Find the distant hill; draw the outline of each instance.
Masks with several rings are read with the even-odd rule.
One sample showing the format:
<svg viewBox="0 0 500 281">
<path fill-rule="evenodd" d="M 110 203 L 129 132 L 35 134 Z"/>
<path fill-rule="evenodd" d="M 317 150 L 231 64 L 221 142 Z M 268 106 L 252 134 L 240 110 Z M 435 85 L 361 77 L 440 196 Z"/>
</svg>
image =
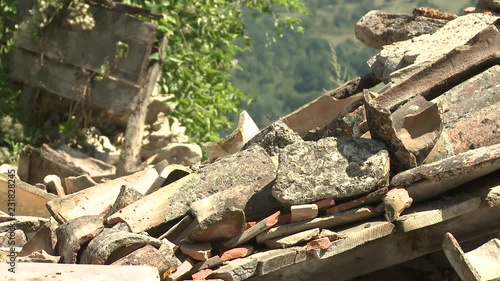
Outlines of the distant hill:
<svg viewBox="0 0 500 281">
<path fill-rule="evenodd" d="M 305 0 L 309 7 L 311 14 L 301 18 L 305 33 L 287 32 L 283 38 L 278 38 L 277 42 L 266 48 L 266 30 L 272 30 L 272 20 L 266 16 L 254 16 L 249 10 L 245 14 L 246 32 L 252 39 L 253 51 L 237 55 L 238 64 L 242 67 L 242 71 L 236 71 L 233 76 L 232 81 L 235 87 L 241 89 L 255 99 L 255 103 L 246 108 L 261 128 L 283 115 L 320 95 L 327 89 L 331 89 L 337 86 L 330 78 L 332 74 L 332 51 L 331 46 L 333 46 L 339 62 L 345 69 L 345 74 L 340 80 L 346 80 L 368 72 L 366 61 L 378 51 L 367 47 L 355 39 L 354 32 L 354 27 L 357 21 L 370 10 L 381 10 L 389 12 L 412 13 L 413 8 L 417 6 L 429 6 L 439 8 L 452 13 L 461 14 L 464 7 L 475 5 L 476 1 L 466 0 L 409 0 L 403 1 L 384 0 Z"/>
</svg>

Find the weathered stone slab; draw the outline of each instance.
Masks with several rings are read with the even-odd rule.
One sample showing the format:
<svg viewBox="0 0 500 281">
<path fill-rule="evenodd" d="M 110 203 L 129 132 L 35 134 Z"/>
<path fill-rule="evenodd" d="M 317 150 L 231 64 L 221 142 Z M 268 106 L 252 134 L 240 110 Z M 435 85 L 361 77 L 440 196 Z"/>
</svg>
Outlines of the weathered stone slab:
<svg viewBox="0 0 500 281">
<path fill-rule="evenodd" d="M 315 142 L 306 142 L 293 144 L 286 147 L 279 156 L 279 165 L 276 182 L 273 188 L 273 195 L 279 201 L 286 204 L 299 204 L 308 203 L 327 198 L 346 198 L 364 194 L 387 185 L 389 169 L 389 157 L 384 145 L 378 141 L 345 137 L 339 138 L 325 138 Z"/>
<path fill-rule="evenodd" d="M 312 219 L 318 216 L 318 206 L 315 204 L 303 204 L 301 205 L 295 205 L 291 206 L 290 210 L 291 212 L 291 222 L 294 222 L 308 219 Z"/>
<path fill-rule="evenodd" d="M 458 18 L 448 23 L 433 34 L 424 34 L 412 39 L 385 46 L 379 54 L 372 58 L 370 62 L 372 70 L 377 77 L 385 82 L 389 82 L 391 73 L 412 64 L 418 64 L 435 59 L 451 51 L 457 47 L 465 44 L 481 31 L 496 20 L 495 16 L 480 14 L 470 14 Z"/>
<path fill-rule="evenodd" d="M 403 41 L 425 34 L 432 34 L 445 25 L 449 21 L 440 19 L 436 19 L 425 17 L 415 17 L 409 14 L 399 14 L 389 13 L 377 10 L 372 10 L 362 17 L 357 23 L 355 29 L 356 38 L 369 47 L 381 49 L 385 46 L 396 42 Z"/>
<path fill-rule="evenodd" d="M 269 126 L 265 128 L 256 135 L 245 144 L 242 148 L 242 150 L 246 149 L 255 144 L 259 145 L 266 150 L 267 153 L 271 156 L 278 155 L 280 150 L 289 145 L 293 143 L 296 143 L 304 141 L 297 133 L 292 130 L 282 121 L 278 120 Z"/>
<path fill-rule="evenodd" d="M 270 188 L 265 187 L 275 179 L 276 169 L 271 159 L 261 147 L 257 146 L 223 158 L 161 189 L 148 195 L 124 208 L 118 213 L 108 218 L 108 223 L 114 223 L 118 221 L 124 221 L 130 226 L 133 232 L 140 232 L 151 228 L 161 223 L 168 222 L 183 216 L 189 211 L 191 203 L 221 191 L 227 190 L 238 185 L 246 186 L 256 191 L 254 196 L 263 202 L 275 202 L 270 193 Z M 246 216 L 257 213 L 262 210 L 245 209 Z M 161 220 L 150 221 L 151 215 Z"/>
</svg>

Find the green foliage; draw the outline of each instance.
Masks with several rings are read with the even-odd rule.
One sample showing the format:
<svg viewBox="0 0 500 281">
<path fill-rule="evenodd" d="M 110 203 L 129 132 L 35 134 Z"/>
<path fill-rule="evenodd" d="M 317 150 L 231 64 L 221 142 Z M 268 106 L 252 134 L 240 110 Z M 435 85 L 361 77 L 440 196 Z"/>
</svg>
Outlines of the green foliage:
<svg viewBox="0 0 500 281">
<path fill-rule="evenodd" d="M 14 24 L 17 18 L 15 6 L 16 0 L 5 0 L 0 3 L 0 163 L 6 162 L 8 163 L 15 162 L 17 154 L 12 153 L 19 148 L 20 145 L 25 139 L 23 126 L 19 123 L 18 105 L 17 98 L 19 93 L 8 80 L 7 62 L 8 54 L 12 48 L 12 38 L 14 30 Z"/>
<path fill-rule="evenodd" d="M 267 13 L 272 16 L 275 32 L 267 33 L 267 41 L 275 41 L 277 37 L 281 37 L 287 29 L 294 29 L 300 20 L 292 13 L 303 13 L 307 11 L 300 0 L 270 0 L 235 1 L 225 0 L 195 1 L 182 0 L 164 1 L 130 0 L 130 3 L 142 6 L 157 12 L 164 13 L 165 17 L 157 22 L 158 29 L 167 35 L 168 43 L 164 51 L 166 57 L 162 60 L 163 68 L 163 75 L 160 82 L 160 88 L 163 93 L 174 94 L 177 107 L 171 117 L 177 117 L 187 128 L 186 132 L 193 141 L 200 142 L 214 141 L 219 138 L 218 131 L 231 127 L 230 115 L 239 111 L 240 105 L 250 101 L 244 93 L 232 85 L 230 80 L 231 76 L 230 71 L 238 68 L 238 64 L 233 58 L 237 52 L 248 50 L 248 39 L 244 34 L 244 25 L 241 17 L 243 7 L 250 9 L 255 13 Z"/>
</svg>

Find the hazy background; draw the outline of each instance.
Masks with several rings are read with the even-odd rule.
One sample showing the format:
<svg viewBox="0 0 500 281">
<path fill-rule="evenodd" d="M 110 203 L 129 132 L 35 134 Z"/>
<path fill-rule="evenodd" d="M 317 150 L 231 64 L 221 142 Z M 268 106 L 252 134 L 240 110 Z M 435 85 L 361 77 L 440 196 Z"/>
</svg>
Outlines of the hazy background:
<svg viewBox="0 0 500 281">
<path fill-rule="evenodd" d="M 330 78 L 332 74 L 332 45 L 340 64 L 345 68 L 346 74 L 342 79 L 347 80 L 364 74 L 369 71 L 366 61 L 378 51 L 365 46 L 354 37 L 354 28 L 357 21 L 370 10 L 380 10 L 388 12 L 411 13 L 416 6 L 427 6 L 439 8 L 445 11 L 462 15 L 464 7 L 476 5 L 476 0 L 409 0 L 405 1 L 375 0 L 307 0 L 306 3 L 311 11 L 310 15 L 303 17 L 302 22 L 305 33 L 287 32 L 283 38 L 279 38 L 277 42 L 266 48 L 266 37 L 263 31 L 272 29 L 272 19 L 267 16 L 261 16 L 254 18 L 248 11 L 245 15 L 246 32 L 253 42 L 253 51 L 237 55 L 238 64 L 244 69 L 234 73 L 232 81 L 234 86 L 241 89 L 255 99 L 255 103 L 246 108 L 260 128 L 267 125 L 278 118 L 320 95 L 326 90 L 332 89 L 337 86 Z"/>
</svg>

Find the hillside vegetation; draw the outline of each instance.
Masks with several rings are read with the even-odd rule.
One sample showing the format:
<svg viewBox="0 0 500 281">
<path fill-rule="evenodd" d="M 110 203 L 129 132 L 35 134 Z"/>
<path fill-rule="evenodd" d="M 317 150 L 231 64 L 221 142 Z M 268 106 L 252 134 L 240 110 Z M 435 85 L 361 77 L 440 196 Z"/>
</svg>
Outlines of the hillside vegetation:
<svg viewBox="0 0 500 281">
<path fill-rule="evenodd" d="M 354 26 L 358 20 L 369 11 L 375 9 L 390 12 L 411 13 L 415 6 L 430 6 L 461 15 L 464 7 L 475 5 L 476 1 L 468 0 L 409 0 L 403 1 L 385 0 L 306 0 L 311 14 L 302 17 L 303 33 L 288 31 L 283 38 L 277 39 L 275 43 L 266 48 L 267 39 L 263 31 L 272 29 L 272 19 L 268 16 L 254 16 L 250 10 L 244 14 L 247 34 L 252 40 L 252 51 L 239 54 L 236 57 L 241 70 L 235 72 L 232 78 L 233 85 L 254 98 L 255 102 L 246 108 L 259 126 L 265 126 L 281 116 L 322 94 L 325 90 L 335 88 L 340 82 L 369 72 L 366 61 L 378 51 L 367 47 L 355 39 Z M 340 69 L 333 71 L 331 54 L 336 55 Z"/>
</svg>

